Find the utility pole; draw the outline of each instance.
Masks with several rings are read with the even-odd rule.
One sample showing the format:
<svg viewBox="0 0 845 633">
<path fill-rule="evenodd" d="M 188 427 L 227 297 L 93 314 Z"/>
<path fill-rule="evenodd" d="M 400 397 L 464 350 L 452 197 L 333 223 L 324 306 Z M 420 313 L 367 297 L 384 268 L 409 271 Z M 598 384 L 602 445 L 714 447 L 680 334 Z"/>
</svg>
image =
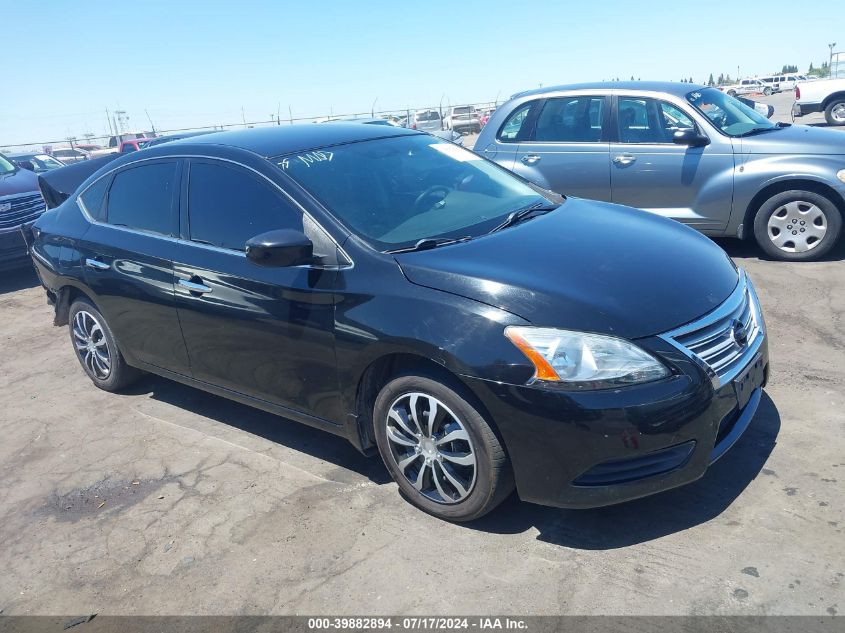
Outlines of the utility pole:
<svg viewBox="0 0 845 633">
<path fill-rule="evenodd" d="M 832 60 L 833 50 L 836 45 L 836 41 L 832 43 L 828 44 L 830 53 L 829 57 L 828 76 L 832 78 L 833 77 L 832 72 L 833 72 L 832 67 Z"/>
<path fill-rule="evenodd" d="M 376 97 L 372 104 L 371 109 L 371 117 L 374 118 L 375 118 L 374 112 L 376 111 L 374 109 L 376 104 L 378 100 L 378 97 Z"/>
<path fill-rule="evenodd" d="M 289 120 L 291 125 L 293 125 L 293 120 L 292 113 L 290 105 L 288 106 L 289 114 Z"/>
</svg>

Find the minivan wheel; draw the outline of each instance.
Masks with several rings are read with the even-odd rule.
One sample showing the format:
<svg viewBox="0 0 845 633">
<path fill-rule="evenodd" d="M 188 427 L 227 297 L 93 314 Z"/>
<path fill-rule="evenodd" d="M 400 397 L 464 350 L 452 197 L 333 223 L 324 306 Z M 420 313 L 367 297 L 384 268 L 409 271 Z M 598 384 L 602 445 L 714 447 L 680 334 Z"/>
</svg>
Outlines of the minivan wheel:
<svg viewBox="0 0 845 633">
<path fill-rule="evenodd" d="M 72 303 L 69 312 L 69 328 L 71 341 L 76 355 L 85 372 L 96 386 L 103 390 L 113 392 L 121 389 L 135 380 L 141 375 L 140 371 L 127 365 L 103 316 L 92 303 L 84 299 L 78 299 Z"/>
<path fill-rule="evenodd" d="M 770 96 L 772 93 L 772 89 L 769 87 L 765 87 L 763 91 L 763 94 L 766 96 Z"/>
<path fill-rule="evenodd" d="M 374 409 L 375 436 L 380 454 L 402 494 L 412 503 L 432 515 L 451 521 L 468 521 L 483 516 L 504 500 L 513 489 L 513 479 L 508 458 L 500 441 L 482 414 L 455 390 L 435 379 L 416 375 L 404 375 L 389 382 L 378 395 Z"/>
<path fill-rule="evenodd" d="M 756 241 L 765 252 L 774 258 L 791 261 L 809 261 L 819 259 L 833 247 L 840 233 L 842 221 L 842 217 L 837 207 L 831 200 L 817 193 L 799 190 L 791 190 L 775 195 L 764 203 L 757 212 L 754 222 L 754 233 Z"/>
<path fill-rule="evenodd" d="M 830 103 L 825 110 L 825 119 L 829 125 L 845 125 L 845 100 L 840 100 Z"/>
</svg>

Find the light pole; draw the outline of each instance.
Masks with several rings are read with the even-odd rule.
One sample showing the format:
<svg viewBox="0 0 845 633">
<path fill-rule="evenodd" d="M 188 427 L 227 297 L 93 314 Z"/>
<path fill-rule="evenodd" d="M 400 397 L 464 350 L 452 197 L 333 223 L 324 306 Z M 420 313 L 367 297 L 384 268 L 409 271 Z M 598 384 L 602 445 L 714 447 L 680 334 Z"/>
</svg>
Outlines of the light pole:
<svg viewBox="0 0 845 633">
<path fill-rule="evenodd" d="M 376 97 L 373 102 L 371 108 L 371 117 L 374 118 L 375 118 L 374 112 L 376 111 L 374 109 L 379 97 Z"/>
<path fill-rule="evenodd" d="M 830 53 L 829 56 L 828 77 L 832 77 L 832 58 L 833 50 L 836 45 L 836 41 L 832 43 L 828 44 Z"/>
</svg>

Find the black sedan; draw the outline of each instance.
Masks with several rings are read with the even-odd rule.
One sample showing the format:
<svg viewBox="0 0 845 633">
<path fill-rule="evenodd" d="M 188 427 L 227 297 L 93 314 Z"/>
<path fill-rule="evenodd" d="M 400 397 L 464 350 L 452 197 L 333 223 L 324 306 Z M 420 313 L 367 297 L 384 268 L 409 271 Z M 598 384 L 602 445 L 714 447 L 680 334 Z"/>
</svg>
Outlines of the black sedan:
<svg viewBox="0 0 845 633">
<path fill-rule="evenodd" d="M 344 436 L 365 454 L 378 451 L 405 497 L 429 513 L 451 520 L 470 520 L 490 511 L 515 488 L 524 500 L 566 507 L 604 506 L 693 482 L 733 444 L 751 422 L 767 377 L 768 360 L 764 321 L 751 282 L 713 242 L 676 222 L 624 207 L 559 196 L 539 188 L 469 151 L 426 134 L 386 126 L 339 125 L 282 127 L 205 135 L 148 148 L 105 164 L 61 204 L 44 214 L 27 232 L 31 254 L 60 324 L 69 324 L 71 347 L 95 386 L 116 392 L 148 371 Z"/>
</svg>

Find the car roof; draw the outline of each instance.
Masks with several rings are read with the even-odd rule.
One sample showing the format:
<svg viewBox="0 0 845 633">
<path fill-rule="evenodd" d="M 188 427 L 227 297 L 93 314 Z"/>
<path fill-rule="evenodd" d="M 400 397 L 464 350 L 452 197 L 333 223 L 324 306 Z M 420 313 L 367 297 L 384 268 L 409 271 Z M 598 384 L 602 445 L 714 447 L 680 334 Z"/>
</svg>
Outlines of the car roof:
<svg viewBox="0 0 845 633">
<path fill-rule="evenodd" d="M 544 94 L 563 91 L 586 90 L 631 90 L 661 92 L 677 96 L 683 96 L 693 90 L 707 88 L 703 85 L 678 82 L 636 81 L 610 81 L 606 82 L 593 82 L 545 87 L 521 92 L 514 94 L 512 98 Z"/>
<path fill-rule="evenodd" d="M 337 123 L 330 125 L 322 125 L 311 123 L 227 131 L 177 140 L 165 144 L 169 149 L 182 145 L 213 145 L 234 147 L 253 152 L 267 158 L 280 155 L 327 146 L 386 137 L 421 134 L 417 131 L 386 125 L 362 125 L 354 123 Z"/>
</svg>

